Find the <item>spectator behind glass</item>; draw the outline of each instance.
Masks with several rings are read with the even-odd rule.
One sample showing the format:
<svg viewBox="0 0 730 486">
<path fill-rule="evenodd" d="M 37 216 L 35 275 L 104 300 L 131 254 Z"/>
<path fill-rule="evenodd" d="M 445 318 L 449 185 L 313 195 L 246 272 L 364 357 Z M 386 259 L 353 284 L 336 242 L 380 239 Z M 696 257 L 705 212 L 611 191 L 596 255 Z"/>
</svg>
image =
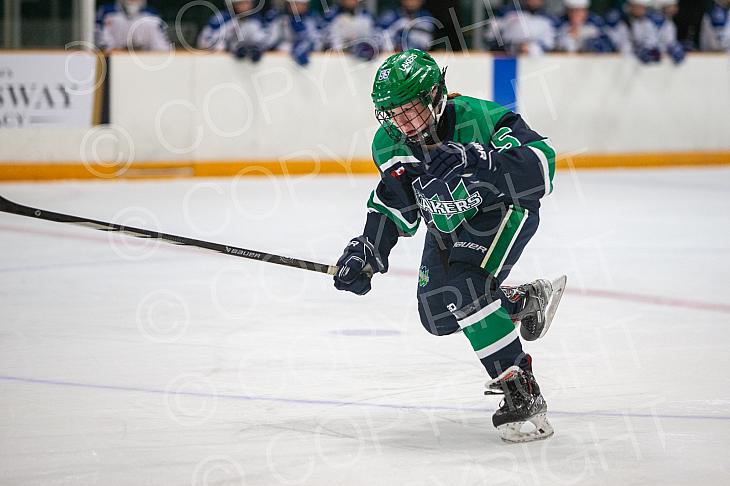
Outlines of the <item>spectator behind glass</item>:
<svg viewBox="0 0 730 486">
<path fill-rule="evenodd" d="M 730 53 L 730 0 L 715 0 L 714 5 L 703 17 L 700 35 L 700 47 L 702 51 L 724 51 Z"/>
<path fill-rule="evenodd" d="M 414 48 L 426 51 L 430 49 L 433 40 L 434 28 L 434 20 L 430 13 L 423 8 L 424 0 L 401 0 L 400 8 L 385 11 L 378 19 L 378 27 L 382 30 L 383 42 L 383 49 L 387 51 L 403 51 Z"/>
<path fill-rule="evenodd" d="M 564 0 L 565 14 L 559 21 L 556 50 L 573 53 L 578 52 L 611 52 L 615 50 L 605 30 L 605 23 L 602 18 L 589 11 L 590 0 Z"/>
<path fill-rule="evenodd" d="M 325 48 L 345 52 L 363 60 L 368 61 L 375 57 L 379 44 L 374 19 L 368 11 L 359 5 L 359 0 L 339 0 L 338 5 L 326 12 L 324 20 L 325 38 Z"/>
<path fill-rule="evenodd" d="M 97 12 L 95 39 L 97 47 L 106 52 L 115 49 L 129 49 L 145 51 L 171 51 L 171 45 L 167 36 L 164 23 L 155 10 L 146 7 L 146 0 L 120 0 L 112 4 L 102 5 Z"/>
<path fill-rule="evenodd" d="M 322 50 L 322 36 L 320 30 L 321 18 L 310 11 L 310 0 L 285 0 L 284 12 L 276 16 L 272 25 L 272 33 L 275 48 L 280 51 L 289 52 L 293 59 L 301 66 L 308 65 L 311 52 Z"/>
<path fill-rule="evenodd" d="M 511 4 L 500 10 L 497 17 L 485 31 L 485 41 L 491 50 L 503 50 L 512 54 L 524 54 L 537 55 L 554 50 L 555 46 L 557 20 L 544 9 L 544 0 L 522 0 L 518 8 Z"/>
<path fill-rule="evenodd" d="M 660 62 L 663 54 L 669 55 L 675 64 L 681 63 L 685 56 L 685 51 L 677 40 L 676 28 L 672 21 L 668 20 L 650 8 L 654 0 L 628 0 L 622 11 L 616 10 L 609 12 L 606 17 L 609 37 L 618 50 L 623 53 L 634 53 L 641 62 L 646 64 Z"/>
</svg>

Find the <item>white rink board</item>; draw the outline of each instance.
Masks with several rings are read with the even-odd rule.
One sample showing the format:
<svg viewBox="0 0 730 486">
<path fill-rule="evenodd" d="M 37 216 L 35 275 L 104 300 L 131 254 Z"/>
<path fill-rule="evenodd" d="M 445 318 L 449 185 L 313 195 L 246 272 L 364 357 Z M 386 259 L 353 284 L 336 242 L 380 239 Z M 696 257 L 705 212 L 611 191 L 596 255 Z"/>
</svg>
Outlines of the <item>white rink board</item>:
<svg viewBox="0 0 730 486">
<path fill-rule="evenodd" d="M 369 158 L 372 138 L 378 126 L 370 96 L 376 70 L 382 60 L 364 63 L 339 54 L 316 54 L 307 68 L 299 68 L 286 55 L 270 54 L 259 64 L 237 62 L 228 56 L 216 55 L 183 56 L 169 60 L 164 55 L 150 55 L 138 58 L 131 56 L 114 56 L 113 61 L 112 93 L 126 93 L 124 88 L 149 79 L 149 92 L 135 91 L 134 102 L 130 102 L 128 93 L 113 97 L 111 121 L 129 132 L 138 148 L 137 155 L 140 160 L 347 160 Z M 491 97 L 492 57 L 484 54 L 471 55 L 436 55 L 437 61 L 448 66 L 449 84 L 474 96 Z M 160 66 L 159 70 L 149 71 L 153 66 Z"/>
<path fill-rule="evenodd" d="M 130 159 L 135 162 L 186 161 L 326 160 L 345 161 L 369 158 L 371 140 L 378 126 L 370 97 L 372 82 L 379 62 L 364 63 L 336 54 L 317 54 L 306 69 L 298 67 L 287 55 L 270 53 L 257 65 L 239 62 L 226 55 L 155 54 L 129 55 L 115 53 L 111 59 L 111 127 L 82 130 L 44 130 L 38 129 L 0 130 L 0 162 L 100 162 Z M 469 55 L 435 55 L 438 61 L 449 66 L 449 80 L 463 92 L 476 96 L 491 97 L 492 58 L 485 54 Z"/>
<path fill-rule="evenodd" d="M 114 54 L 111 61 L 111 109 L 113 126 L 109 129 L 30 129 L 0 130 L 0 162 L 104 162 L 117 159 L 144 162 L 328 160 L 340 162 L 369 159 L 371 138 L 377 127 L 369 92 L 379 62 L 360 63 L 342 55 L 316 54 L 307 69 L 299 68 L 284 54 L 269 54 L 257 65 L 238 62 L 226 55 L 150 54 L 136 56 Z M 689 55 L 684 65 L 641 66 L 634 58 L 615 55 L 596 57 L 556 55 L 518 59 L 517 107 L 538 131 L 552 138 L 560 154 L 614 154 L 730 151 L 730 62 L 725 55 Z M 441 65 L 448 65 L 447 87 L 464 95 L 492 98 L 493 57 L 485 52 L 436 56 Z"/>
<path fill-rule="evenodd" d="M 730 57 L 700 54 L 688 56 L 684 64 L 676 66 L 668 60 L 657 66 L 644 66 L 632 57 L 615 56 L 595 57 L 556 55 L 539 58 L 524 57 L 519 60 L 518 108 L 531 126 L 539 132 L 549 135 L 561 154 L 642 153 L 696 151 L 727 151 L 730 144 Z"/>
<path fill-rule="evenodd" d="M 728 484 L 728 438 L 730 434 L 729 322 L 730 308 L 720 294 L 730 273 L 728 169 L 689 171 L 558 172 L 555 193 L 543 205 L 541 227 L 509 279 L 515 282 L 567 272 L 570 284 L 553 327 L 544 340 L 527 344 L 557 432 L 550 441 L 519 446 L 501 444 L 489 421 L 498 399 L 481 396 L 485 374 L 462 335 L 434 338 L 418 324 L 415 294 L 422 231 L 393 250 L 390 274 L 375 277 L 373 292 L 361 298 L 335 291 L 326 276 L 0 213 L 0 484 L 148 485 L 173 484 L 317 485 L 630 484 Z M 347 240 L 361 231 L 372 178 L 318 178 L 0 185 L 0 194 L 26 204 L 326 262 L 334 262 Z"/>
</svg>

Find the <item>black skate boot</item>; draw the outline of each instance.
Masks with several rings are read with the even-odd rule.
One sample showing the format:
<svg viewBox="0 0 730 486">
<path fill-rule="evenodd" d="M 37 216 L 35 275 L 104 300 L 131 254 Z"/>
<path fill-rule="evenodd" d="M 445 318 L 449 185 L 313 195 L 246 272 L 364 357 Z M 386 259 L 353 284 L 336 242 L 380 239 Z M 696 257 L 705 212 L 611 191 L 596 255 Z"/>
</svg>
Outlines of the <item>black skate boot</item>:
<svg viewBox="0 0 730 486">
<path fill-rule="evenodd" d="M 520 334 L 525 341 L 534 341 L 544 336 L 549 329 L 564 291 L 567 277 L 563 276 L 551 282 L 545 279 L 540 279 L 530 283 L 511 288 L 505 290 L 506 295 L 513 301 L 520 301 L 522 305 L 521 309 L 511 317 L 514 322 L 520 321 Z"/>
<path fill-rule="evenodd" d="M 492 418 L 493 424 L 498 430 L 502 439 L 507 442 L 519 443 L 545 439 L 553 435 L 554 431 L 546 416 L 548 406 L 540 392 L 539 387 L 532 373 L 521 369 L 517 366 L 512 366 L 496 378 L 486 383 L 487 390 L 484 395 L 504 394 L 504 398 Z"/>
</svg>

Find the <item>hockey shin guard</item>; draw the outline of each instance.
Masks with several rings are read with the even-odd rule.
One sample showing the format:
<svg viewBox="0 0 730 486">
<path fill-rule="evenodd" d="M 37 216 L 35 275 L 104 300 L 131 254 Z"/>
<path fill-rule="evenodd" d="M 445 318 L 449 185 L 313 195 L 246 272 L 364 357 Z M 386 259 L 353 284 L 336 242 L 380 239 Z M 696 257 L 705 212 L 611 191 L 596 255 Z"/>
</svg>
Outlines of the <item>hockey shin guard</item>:
<svg viewBox="0 0 730 486">
<path fill-rule="evenodd" d="M 523 352 L 520 340 L 510 316 L 501 304 L 495 279 L 478 267 L 461 263 L 454 263 L 449 270 L 449 285 L 459 290 L 458 293 L 444 294 L 446 307 L 452 312 L 464 334 L 469 340 L 478 357 L 491 377 L 495 377 L 511 366 L 516 365 L 526 370 L 531 371 L 531 361 L 529 356 Z"/>
</svg>

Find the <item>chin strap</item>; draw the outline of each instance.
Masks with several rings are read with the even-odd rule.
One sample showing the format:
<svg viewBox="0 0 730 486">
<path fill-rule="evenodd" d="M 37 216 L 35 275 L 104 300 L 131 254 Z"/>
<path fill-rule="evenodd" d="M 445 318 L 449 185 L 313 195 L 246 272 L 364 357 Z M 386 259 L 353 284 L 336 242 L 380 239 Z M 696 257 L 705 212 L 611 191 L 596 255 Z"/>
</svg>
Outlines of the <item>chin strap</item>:
<svg viewBox="0 0 730 486">
<path fill-rule="evenodd" d="M 432 105 L 429 106 L 430 109 L 435 121 L 434 125 L 437 127 L 445 109 L 447 101 L 448 96 L 446 91 L 445 82 L 445 78 L 447 67 L 444 67 L 441 72 L 441 78 L 438 85 L 438 91 L 441 95 L 440 100 L 439 99 L 435 112 Z"/>
</svg>

